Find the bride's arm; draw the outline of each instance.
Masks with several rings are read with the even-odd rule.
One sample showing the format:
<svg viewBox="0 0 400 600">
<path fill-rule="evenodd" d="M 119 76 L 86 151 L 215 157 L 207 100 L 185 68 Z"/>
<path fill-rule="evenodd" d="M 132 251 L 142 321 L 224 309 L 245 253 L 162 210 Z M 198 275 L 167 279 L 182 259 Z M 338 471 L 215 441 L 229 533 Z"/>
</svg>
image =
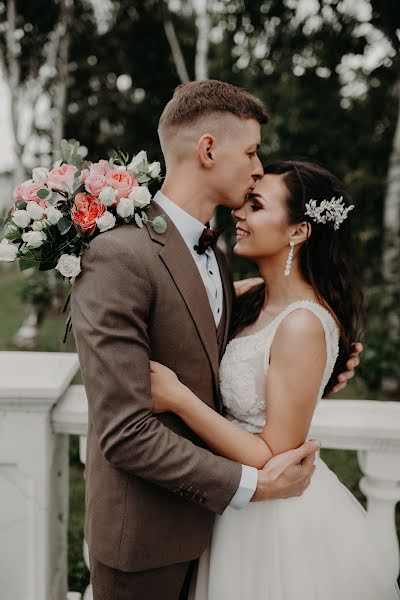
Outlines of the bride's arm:
<svg viewBox="0 0 400 600">
<path fill-rule="evenodd" d="M 179 381 L 173 372 L 156 363 L 152 363 L 152 393 L 156 412 L 173 411 L 212 449 L 218 454 L 235 461 L 261 469 L 272 456 L 300 446 L 304 441 L 309 429 L 326 361 L 325 340 L 324 331 L 320 322 L 310 311 L 300 309 L 287 316 L 278 328 L 271 349 L 270 361 L 265 392 L 268 399 L 267 423 L 260 435 L 254 435 L 233 424 L 204 403 Z"/>
</svg>

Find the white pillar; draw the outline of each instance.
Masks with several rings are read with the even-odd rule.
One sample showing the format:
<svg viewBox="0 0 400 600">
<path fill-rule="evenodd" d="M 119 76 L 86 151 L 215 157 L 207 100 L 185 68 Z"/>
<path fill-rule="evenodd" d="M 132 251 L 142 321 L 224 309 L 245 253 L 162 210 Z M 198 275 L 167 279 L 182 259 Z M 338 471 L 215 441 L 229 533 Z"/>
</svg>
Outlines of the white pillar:
<svg viewBox="0 0 400 600">
<path fill-rule="evenodd" d="M 399 574 L 400 560 L 399 549 L 395 521 L 395 508 L 400 499 L 400 452 L 376 451 L 358 451 L 358 458 L 361 469 L 365 475 L 360 482 L 360 488 L 367 498 L 368 504 L 368 516 L 373 534 L 377 542 L 377 546 L 383 556 L 383 563 L 387 571 L 387 580 L 396 580 Z"/>
<path fill-rule="evenodd" d="M 51 422 L 51 410 L 68 386 L 79 367 L 77 355 L 68 353 L 0 352 L 0 583 L 1 597 L 14 600 L 65 600 L 67 593 L 67 541 L 69 478 L 68 435 L 55 435 Z"/>
</svg>

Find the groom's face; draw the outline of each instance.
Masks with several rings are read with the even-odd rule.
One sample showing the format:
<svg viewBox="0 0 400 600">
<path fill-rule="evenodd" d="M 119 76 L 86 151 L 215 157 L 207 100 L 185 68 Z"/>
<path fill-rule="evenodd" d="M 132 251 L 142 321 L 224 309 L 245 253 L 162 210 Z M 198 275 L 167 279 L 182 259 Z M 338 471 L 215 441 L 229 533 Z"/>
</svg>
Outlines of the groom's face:
<svg viewBox="0 0 400 600">
<path fill-rule="evenodd" d="M 213 178 L 215 182 L 215 186 L 222 204 L 233 209 L 240 208 L 243 204 L 247 195 L 254 188 L 255 182 L 263 176 L 263 169 L 257 153 L 260 143 L 260 125 L 255 119 L 235 119 L 236 124 L 231 125 L 230 129 L 226 131 L 216 156 L 215 166 L 213 170 Z"/>
</svg>

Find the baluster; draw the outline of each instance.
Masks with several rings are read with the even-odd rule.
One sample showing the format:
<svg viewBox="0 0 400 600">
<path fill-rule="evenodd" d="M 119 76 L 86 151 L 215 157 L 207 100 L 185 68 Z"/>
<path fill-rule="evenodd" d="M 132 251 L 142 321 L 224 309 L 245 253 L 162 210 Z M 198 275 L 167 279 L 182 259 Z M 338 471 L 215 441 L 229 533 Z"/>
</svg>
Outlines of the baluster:
<svg viewBox="0 0 400 600">
<path fill-rule="evenodd" d="M 87 436 L 79 436 L 79 450 L 80 460 L 85 466 L 86 460 L 86 456 Z M 83 545 L 83 555 L 85 564 L 90 572 L 89 551 L 87 543 L 84 538 Z M 83 600 L 93 600 L 92 587 L 90 583 L 83 594 Z"/>
<path fill-rule="evenodd" d="M 398 578 L 400 562 L 399 546 L 397 536 L 395 520 L 395 508 L 400 499 L 400 452 L 376 451 L 358 451 L 359 466 L 365 475 L 360 482 L 360 488 L 367 498 L 368 504 L 368 515 L 373 533 L 384 561 L 384 566 L 387 571 L 387 580 L 394 580 Z"/>
</svg>

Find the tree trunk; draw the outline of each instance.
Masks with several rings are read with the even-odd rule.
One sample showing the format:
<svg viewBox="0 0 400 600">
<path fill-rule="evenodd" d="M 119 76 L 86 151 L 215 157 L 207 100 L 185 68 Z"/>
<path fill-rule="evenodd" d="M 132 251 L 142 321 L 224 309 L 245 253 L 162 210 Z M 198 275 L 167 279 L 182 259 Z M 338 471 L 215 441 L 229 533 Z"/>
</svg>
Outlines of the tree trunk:
<svg viewBox="0 0 400 600">
<path fill-rule="evenodd" d="M 15 184 L 25 179 L 25 171 L 22 160 L 23 151 L 23 147 L 18 138 L 18 124 L 19 120 L 18 115 L 20 84 L 20 66 L 18 58 L 18 48 L 16 38 L 16 4 L 15 0 L 9 0 L 7 6 L 7 21 L 6 46 L 8 69 L 7 77 L 11 94 L 11 112 L 14 148 L 16 163 L 13 175 Z"/>
<path fill-rule="evenodd" d="M 210 25 L 208 11 L 208 4 L 207 0 L 192 0 L 194 9 L 196 16 L 196 25 L 198 32 L 196 45 L 195 66 L 195 80 L 203 80 L 208 79 L 208 61 L 209 39 L 209 33 Z"/>
<path fill-rule="evenodd" d="M 398 112 L 397 121 L 387 178 L 387 186 L 384 207 L 384 235 L 383 268 L 384 281 L 390 294 L 395 298 L 400 298 L 400 78 L 396 87 L 398 102 Z M 400 339 L 400 323 L 399 308 L 396 301 L 390 303 L 392 308 L 386 315 L 386 320 L 388 327 L 388 335 L 393 344 L 398 344 Z M 396 393 L 400 392 L 400 379 L 396 377 L 385 377 L 382 382 L 382 391 Z"/>
<path fill-rule="evenodd" d="M 170 46 L 172 57 L 181 83 L 186 83 L 190 81 L 184 58 L 170 13 L 167 2 L 164 0 L 160 0 L 160 6 L 164 28 L 168 42 Z"/>
<path fill-rule="evenodd" d="M 60 148 L 64 133 L 64 127 L 66 103 L 67 98 L 68 80 L 69 51 L 71 35 L 70 33 L 73 19 L 74 0 L 62 0 L 60 4 L 60 13 L 58 25 L 61 31 L 58 47 L 57 66 L 57 75 L 55 83 L 54 98 L 54 125 L 52 133 L 52 140 L 53 152 Z"/>
</svg>

